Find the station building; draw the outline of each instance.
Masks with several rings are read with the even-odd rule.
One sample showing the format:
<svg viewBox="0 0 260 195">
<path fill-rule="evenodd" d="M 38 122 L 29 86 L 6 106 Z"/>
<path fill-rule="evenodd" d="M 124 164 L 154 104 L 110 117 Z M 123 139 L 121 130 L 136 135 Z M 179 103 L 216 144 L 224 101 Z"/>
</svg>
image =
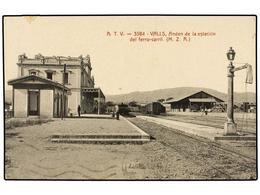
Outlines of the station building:
<svg viewBox="0 0 260 195">
<path fill-rule="evenodd" d="M 171 111 L 176 112 L 186 112 L 201 111 L 207 109 L 211 109 L 217 104 L 222 103 L 225 101 L 219 97 L 217 97 L 204 91 L 198 91 L 188 92 L 188 93 L 184 91 L 183 94 L 179 94 L 174 97 L 170 98 L 162 104 L 167 105 L 169 105 Z"/>
<path fill-rule="evenodd" d="M 9 81 L 8 84 L 13 86 L 13 103 L 14 117 L 26 117 L 32 115 L 50 117 L 60 117 L 63 111 L 63 116 L 70 115 L 77 115 L 77 106 L 81 105 L 81 113 L 100 113 L 102 107 L 105 103 L 105 96 L 100 88 L 95 88 L 94 78 L 91 74 L 92 68 L 89 55 L 85 57 L 81 56 L 77 57 L 49 56 L 44 56 L 40 54 L 37 55 L 33 58 L 29 58 L 24 54 L 18 56 L 18 78 Z M 64 65 L 66 65 L 65 73 L 64 70 Z"/>
</svg>

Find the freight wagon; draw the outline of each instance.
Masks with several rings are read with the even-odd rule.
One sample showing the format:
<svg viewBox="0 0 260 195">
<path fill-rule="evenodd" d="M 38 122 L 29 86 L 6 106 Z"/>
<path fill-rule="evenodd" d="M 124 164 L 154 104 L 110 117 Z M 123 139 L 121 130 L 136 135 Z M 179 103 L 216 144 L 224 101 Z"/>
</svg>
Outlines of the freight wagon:
<svg viewBox="0 0 260 195">
<path fill-rule="evenodd" d="M 128 115 L 130 111 L 130 110 L 127 104 L 124 104 L 122 103 L 118 105 L 119 107 L 119 113 L 122 115 Z"/>
<path fill-rule="evenodd" d="M 165 107 L 159 102 L 151 102 L 153 103 L 146 104 L 144 108 L 142 110 L 143 113 L 146 114 L 151 114 L 158 115 L 162 113 L 165 113 L 166 111 Z"/>
</svg>

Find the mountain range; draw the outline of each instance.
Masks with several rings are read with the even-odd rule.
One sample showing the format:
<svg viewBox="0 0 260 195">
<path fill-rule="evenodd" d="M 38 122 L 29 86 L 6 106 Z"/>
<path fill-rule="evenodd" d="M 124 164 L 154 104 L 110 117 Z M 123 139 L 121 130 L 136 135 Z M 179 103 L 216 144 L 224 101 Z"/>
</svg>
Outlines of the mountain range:
<svg viewBox="0 0 260 195">
<path fill-rule="evenodd" d="M 163 89 L 148 91 L 138 91 L 125 94 L 115 95 L 106 95 L 106 101 L 112 101 L 116 103 L 128 103 L 132 101 L 135 101 L 141 103 L 146 103 L 154 101 L 156 101 L 159 99 L 175 98 L 178 97 L 183 96 L 201 91 L 203 91 L 212 95 L 225 101 L 227 100 L 227 94 L 219 91 L 207 88 L 187 87 L 179 87 L 177 88 L 171 88 Z M 236 92 L 234 94 L 234 101 L 237 103 L 247 102 L 251 102 L 255 103 L 256 101 L 256 94 L 252 92 L 244 92 L 240 93 Z M 5 101 L 10 102 L 12 101 L 12 90 L 6 90 L 5 93 Z"/>
<path fill-rule="evenodd" d="M 140 92 L 138 91 L 125 94 L 115 95 L 107 95 L 106 97 L 106 101 L 111 101 L 116 103 L 120 103 L 122 102 L 127 103 L 133 101 L 135 101 L 141 103 L 146 103 L 154 101 L 156 101 L 159 99 L 176 98 L 181 96 L 185 97 L 184 96 L 188 94 L 192 94 L 201 91 L 203 91 L 225 101 L 227 100 L 227 94 L 219 91 L 207 88 L 187 87 L 180 87 L 176 88 L 172 88 L 162 89 L 150 91 L 144 91 Z M 234 100 L 236 103 L 249 102 L 256 102 L 256 94 L 252 92 L 235 92 L 234 95 Z"/>
</svg>

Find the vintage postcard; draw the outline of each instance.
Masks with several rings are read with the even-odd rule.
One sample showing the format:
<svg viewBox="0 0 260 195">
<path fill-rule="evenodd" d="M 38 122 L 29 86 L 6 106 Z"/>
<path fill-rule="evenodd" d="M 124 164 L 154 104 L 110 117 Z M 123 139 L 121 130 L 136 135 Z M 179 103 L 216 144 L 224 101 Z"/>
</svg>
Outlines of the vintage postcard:
<svg viewBox="0 0 260 195">
<path fill-rule="evenodd" d="M 256 88 L 256 15 L 94 15 L 81 15 L 9 16 L 2 17 L 3 23 L 3 45 L 5 118 L 4 141 L 4 179 L 9 180 L 257 180 L 257 132 L 256 117 L 257 111 Z"/>
</svg>

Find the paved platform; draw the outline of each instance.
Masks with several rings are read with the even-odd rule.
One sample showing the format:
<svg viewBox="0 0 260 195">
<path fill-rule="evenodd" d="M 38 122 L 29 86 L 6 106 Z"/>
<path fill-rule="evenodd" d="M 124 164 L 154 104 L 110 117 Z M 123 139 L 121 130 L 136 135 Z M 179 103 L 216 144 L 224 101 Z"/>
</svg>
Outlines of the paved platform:
<svg viewBox="0 0 260 195">
<path fill-rule="evenodd" d="M 238 136 L 224 136 L 224 129 L 207 126 L 182 122 L 166 119 L 153 117 L 147 116 L 136 116 L 139 118 L 152 122 L 163 125 L 167 127 L 175 129 L 181 131 L 185 133 L 194 135 L 206 138 L 212 140 L 237 140 L 252 141 L 257 140 L 255 136 L 250 134 Z"/>
<path fill-rule="evenodd" d="M 74 116 L 69 116 L 65 118 L 69 118 L 73 119 L 77 118 L 88 118 L 103 119 L 114 119 L 116 118 L 111 116 L 113 115 L 105 114 L 81 114 L 81 116 L 76 115 Z"/>
<path fill-rule="evenodd" d="M 102 119 L 102 120 L 94 118 L 90 119 L 80 118 L 67 118 L 64 120 L 58 122 L 62 125 L 57 125 L 57 128 L 54 129 L 50 137 L 50 141 L 58 143 L 86 143 L 86 144 L 90 143 L 97 144 L 104 143 L 111 144 L 134 143 L 142 143 L 146 142 L 150 140 L 150 136 L 130 122 L 125 118 L 121 116 L 120 120 Z"/>
</svg>

